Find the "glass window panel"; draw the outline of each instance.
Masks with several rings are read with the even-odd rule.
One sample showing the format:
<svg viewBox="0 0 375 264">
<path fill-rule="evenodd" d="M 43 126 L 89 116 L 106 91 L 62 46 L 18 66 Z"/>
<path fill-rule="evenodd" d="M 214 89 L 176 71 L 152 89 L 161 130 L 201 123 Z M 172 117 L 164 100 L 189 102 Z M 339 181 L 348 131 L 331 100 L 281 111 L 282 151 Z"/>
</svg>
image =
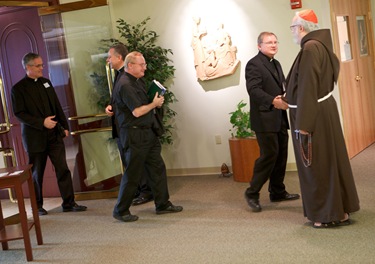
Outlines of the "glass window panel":
<svg viewBox="0 0 375 264">
<path fill-rule="evenodd" d="M 348 61 L 352 59 L 351 43 L 350 39 L 349 30 L 349 20 L 348 16 L 336 16 L 337 20 L 338 36 L 340 48 L 340 53 L 341 61 Z"/>
<path fill-rule="evenodd" d="M 360 56 L 367 56 L 368 54 L 368 43 L 367 32 L 365 16 L 357 16 L 356 19 L 357 23 L 358 37 L 358 42 L 359 52 Z"/>
<path fill-rule="evenodd" d="M 85 10 L 62 13 L 62 17 L 64 24 L 65 38 L 67 50 L 69 58 L 71 72 L 70 73 L 74 91 L 76 111 L 78 116 L 87 115 L 95 113 L 103 113 L 105 107 L 109 101 L 110 96 L 105 72 L 105 60 L 107 56 L 107 51 L 100 40 L 109 39 L 112 37 L 111 20 L 108 6 L 104 6 Z"/>
<path fill-rule="evenodd" d="M 81 135 L 82 147 L 84 154 L 84 159 L 87 177 L 85 181 L 86 185 L 89 186 L 96 184 L 102 181 L 110 178 L 116 175 L 122 174 L 121 169 L 121 161 L 118 148 L 116 141 L 112 139 L 112 135 L 110 131 L 106 132 L 89 133 Z"/>
<path fill-rule="evenodd" d="M 110 95 L 106 75 L 105 61 L 107 56 L 107 51 L 102 42 L 103 39 L 110 39 L 112 36 L 112 27 L 110 14 L 108 6 L 87 9 L 62 13 L 62 18 L 64 25 L 64 34 L 67 53 L 69 58 L 70 74 L 73 88 L 76 112 L 77 116 L 82 116 L 100 113 L 104 113 L 104 109 L 110 100 Z M 86 186 L 91 186 L 121 173 L 121 162 L 118 151 L 116 140 L 113 140 L 111 132 L 95 132 L 91 133 L 85 133 L 80 135 L 85 166 L 86 176 L 85 182 Z M 88 118 L 77 121 L 81 126 L 85 126 L 89 129 L 102 128 L 110 125 L 109 120 L 93 118 Z"/>
<path fill-rule="evenodd" d="M 68 139 L 65 140 L 68 165 L 73 175 L 73 180 L 76 185 L 75 190 L 93 190 L 111 189 L 119 184 L 117 179 L 122 173 L 121 161 L 118 150 L 116 140 L 112 139 L 112 132 L 104 129 L 111 128 L 111 118 L 106 116 L 85 118 L 85 117 L 104 113 L 104 109 L 111 99 L 106 74 L 106 61 L 108 44 L 103 44 L 103 40 L 112 39 L 112 27 L 109 6 L 98 7 L 61 13 L 61 17 L 55 14 L 43 16 L 44 36 L 48 45 L 50 78 L 55 87 L 62 87 L 63 92 L 59 96 L 60 101 L 65 101 L 63 107 L 70 116 L 82 117 L 74 119 L 70 123 L 73 132 L 77 132 L 72 140 Z M 71 90 L 65 89 L 71 83 Z M 76 188 L 78 182 L 80 187 Z"/>
</svg>

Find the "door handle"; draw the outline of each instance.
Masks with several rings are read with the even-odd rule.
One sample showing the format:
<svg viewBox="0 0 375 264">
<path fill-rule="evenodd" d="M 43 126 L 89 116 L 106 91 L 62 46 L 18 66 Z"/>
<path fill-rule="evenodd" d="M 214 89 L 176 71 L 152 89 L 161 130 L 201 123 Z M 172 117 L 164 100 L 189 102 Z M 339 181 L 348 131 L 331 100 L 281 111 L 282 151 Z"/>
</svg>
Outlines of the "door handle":
<svg viewBox="0 0 375 264">
<path fill-rule="evenodd" d="M 110 96 L 112 96 L 113 86 L 114 79 L 115 75 L 114 69 L 111 68 L 109 63 L 107 63 L 106 66 L 106 74 L 108 85 L 109 92 Z"/>
<path fill-rule="evenodd" d="M 358 76 L 358 74 L 355 78 L 355 79 L 357 82 L 361 80 L 362 78 L 362 76 Z"/>
<path fill-rule="evenodd" d="M 97 114 L 89 115 L 77 116 L 69 117 L 68 119 L 69 121 L 78 120 L 90 118 L 95 118 L 108 117 L 108 115 L 104 113 L 102 114 Z"/>
<path fill-rule="evenodd" d="M 71 135 L 73 136 L 83 134 L 97 132 L 101 132 L 112 131 L 112 127 L 106 127 L 102 128 L 96 128 L 90 129 L 78 130 L 70 132 Z"/>
<path fill-rule="evenodd" d="M 106 63 L 106 74 L 108 85 L 109 92 L 110 96 L 112 96 L 113 84 L 115 75 L 115 71 L 111 68 L 109 63 Z M 88 133 L 97 132 L 111 131 L 113 127 L 106 127 L 104 128 L 97 128 L 81 130 L 73 131 L 69 134 L 73 135 L 76 135 Z M 96 114 L 92 115 L 75 116 L 67 118 L 69 121 L 85 119 L 90 118 L 97 118 L 108 117 L 108 115 L 106 114 Z"/>
<path fill-rule="evenodd" d="M 4 115 L 4 119 L 5 123 L 0 123 L 0 134 L 7 133 L 9 132 L 12 125 L 9 120 L 9 117 L 6 105 L 5 94 L 3 83 L 1 77 L 0 79 L 0 91 L 2 103 L 3 111 Z M 5 127 L 5 130 L 2 130 L 3 127 Z"/>
<path fill-rule="evenodd" d="M 95 132 L 111 131 L 112 129 L 112 127 L 106 127 L 104 128 L 97 128 L 81 130 L 71 131 L 70 134 L 72 135 L 76 135 Z M 77 116 L 69 117 L 68 119 L 69 121 L 73 121 L 85 119 L 90 118 L 104 118 L 102 117 L 108 118 L 108 115 L 104 113 L 105 114 L 97 114 L 89 115 Z"/>
</svg>

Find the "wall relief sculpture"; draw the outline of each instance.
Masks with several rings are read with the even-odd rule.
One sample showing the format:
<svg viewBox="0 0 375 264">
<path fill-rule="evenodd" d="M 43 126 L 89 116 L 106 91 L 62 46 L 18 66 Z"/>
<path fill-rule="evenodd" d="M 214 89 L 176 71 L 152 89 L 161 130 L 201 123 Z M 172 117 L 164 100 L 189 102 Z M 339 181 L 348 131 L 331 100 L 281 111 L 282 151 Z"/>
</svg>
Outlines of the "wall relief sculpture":
<svg viewBox="0 0 375 264">
<path fill-rule="evenodd" d="M 197 78 L 202 81 L 213 79 L 232 74 L 234 73 L 239 63 L 236 57 L 237 47 L 232 45 L 230 36 L 224 29 L 224 24 L 219 24 L 215 32 L 207 32 L 206 28 L 201 25 L 201 19 L 198 17 L 193 17 L 193 21 L 192 46 L 194 53 L 194 62 Z"/>
</svg>

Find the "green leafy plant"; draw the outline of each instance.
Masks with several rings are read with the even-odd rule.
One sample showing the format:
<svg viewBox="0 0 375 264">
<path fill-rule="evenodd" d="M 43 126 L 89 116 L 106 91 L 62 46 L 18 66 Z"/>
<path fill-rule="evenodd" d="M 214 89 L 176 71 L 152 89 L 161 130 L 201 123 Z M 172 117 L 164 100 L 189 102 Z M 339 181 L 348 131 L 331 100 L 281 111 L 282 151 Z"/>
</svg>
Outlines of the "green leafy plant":
<svg viewBox="0 0 375 264">
<path fill-rule="evenodd" d="M 167 88 L 167 92 L 163 95 L 165 99 L 163 107 L 164 112 L 163 121 L 165 132 L 160 139 L 162 144 L 173 144 L 172 132 L 174 128 L 173 118 L 178 114 L 171 108 L 171 104 L 172 104 L 178 101 L 173 92 L 169 90 L 165 83 L 171 81 L 174 76 L 175 69 L 173 65 L 169 65 L 173 62 L 167 55 L 173 55 L 172 50 L 163 48 L 156 44 L 159 36 L 155 31 L 146 30 L 147 22 L 151 19 L 148 17 L 136 25 L 131 25 L 122 19 L 117 20 L 120 39 L 109 39 L 101 41 L 102 48 L 106 53 L 110 46 L 118 42 L 122 43 L 127 47 L 129 51 L 138 51 L 142 53 L 147 63 L 147 69 L 144 78 L 147 88 L 153 80 L 157 80 Z M 91 75 L 93 76 L 91 77 L 98 78 L 98 76 Z"/>
<path fill-rule="evenodd" d="M 240 138 L 253 137 L 255 136 L 255 132 L 251 130 L 250 116 L 250 112 L 244 109 L 248 103 L 244 103 L 242 99 L 237 105 L 237 107 L 235 111 L 229 113 L 230 115 L 230 122 L 232 125 L 232 129 L 228 130 L 231 132 L 232 137 Z"/>
<path fill-rule="evenodd" d="M 164 135 L 160 138 L 161 144 L 173 144 L 172 132 L 173 128 L 173 118 L 178 114 L 170 107 L 172 103 L 178 102 L 173 92 L 169 90 L 165 83 L 173 78 L 175 70 L 174 66 L 169 64 L 173 62 L 167 55 L 173 55 L 172 50 L 163 48 L 156 44 L 159 36 L 155 31 L 150 31 L 146 29 L 147 22 L 151 19 L 148 17 L 136 25 L 131 25 L 122 19 L 117 20 L 118 25 L 117 27 L 122 38 L 129 51 L 138 51 L 142 53 L 147 63 L 147 69 L 144 78 L 147 88 L 153 80 L 157 80 L 167 88 L 167 92 L 165 93 L 163 125 L 164 125 L 165 131 Z"/>
</svg>

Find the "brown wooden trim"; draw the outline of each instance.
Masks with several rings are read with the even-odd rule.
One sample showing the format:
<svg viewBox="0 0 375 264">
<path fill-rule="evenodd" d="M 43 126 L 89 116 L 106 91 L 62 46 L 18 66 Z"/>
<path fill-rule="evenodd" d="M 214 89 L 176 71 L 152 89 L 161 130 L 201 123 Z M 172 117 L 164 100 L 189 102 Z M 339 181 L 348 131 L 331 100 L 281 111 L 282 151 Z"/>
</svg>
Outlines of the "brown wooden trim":
<svg viewBox="0 0 375 264">
<path fill-rule="evenodd" d="M 49 2 L 35 1 L 15 1 L 9 0 L 7 1 L 0 1 L 0 6 L 9 6 L 7 7 L 16 6 L 22 6 L 27 7 L 25 6 L 42 7 L 47 7 L 49 6 Z"/>
<path fill-rule="evenodd" d="M 115 188 L 115 190 L 108 190 L 94 191 L 90 191 L 75 193 L 75 201 L 87 200 L 104 199 L 117 198 L 118 194 L 118 188 Z"/>
<path fill-rule="evenodd" d="M 83 1 L 79 1 L 65 4 L 57 5 L 46 7 L 42 7 L 38 9 L 39 16 L 41 16 L 59 13 L 74 11 L 84 9 L 103 6 L 108 5 L 107 0 L 85 0 Z"/>
</svg>

